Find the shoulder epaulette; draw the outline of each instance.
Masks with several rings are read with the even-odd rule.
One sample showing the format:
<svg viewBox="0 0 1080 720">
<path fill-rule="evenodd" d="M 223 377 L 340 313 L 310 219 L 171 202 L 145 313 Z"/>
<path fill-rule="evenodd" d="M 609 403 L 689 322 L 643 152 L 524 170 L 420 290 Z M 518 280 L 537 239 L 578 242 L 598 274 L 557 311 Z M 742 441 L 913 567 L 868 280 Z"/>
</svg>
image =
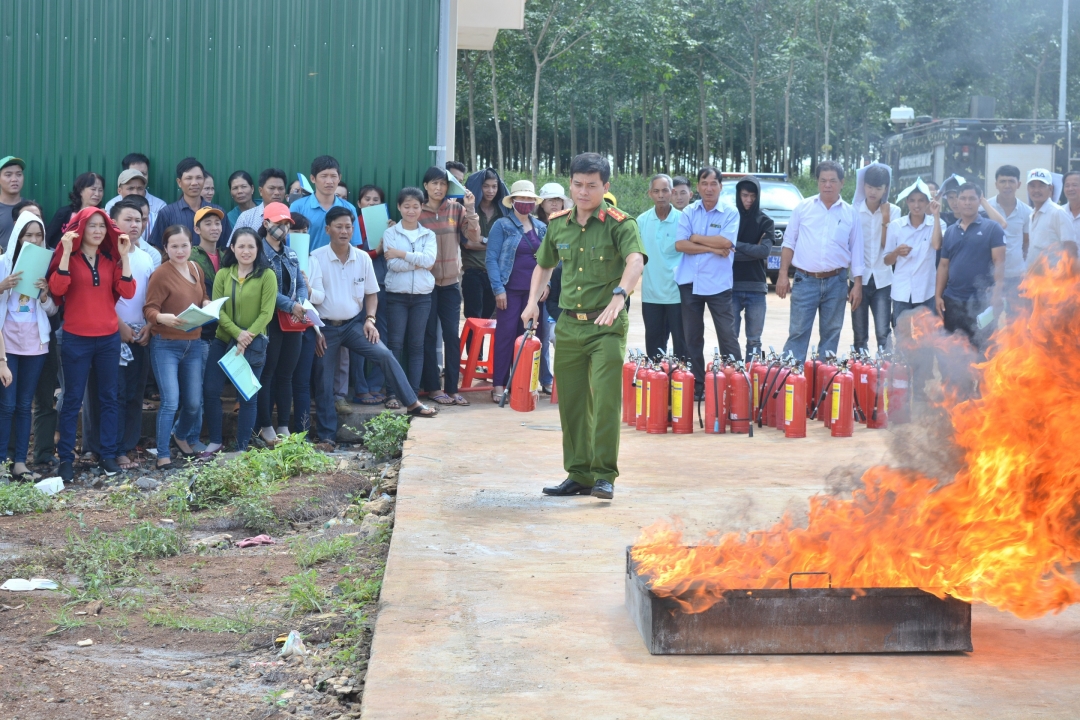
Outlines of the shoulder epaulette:
<svg viewBox="0 0 1080 720">
<path fill-rule="evenodd" d="M 613 206 L 609 206 L 606 211 L 608 216 L 612 217 L 614 219 L 618 222 L 624 221 L 627 217 L 627 215 Z"/>
<path fill-rule="evenodd" d="M 565 209 L 555 213 L 549 215 L 549 221 L 553 220 L 566 215 L 570 213 L 574 208 L 568 208 L 570 209 Z"/>
</svg>

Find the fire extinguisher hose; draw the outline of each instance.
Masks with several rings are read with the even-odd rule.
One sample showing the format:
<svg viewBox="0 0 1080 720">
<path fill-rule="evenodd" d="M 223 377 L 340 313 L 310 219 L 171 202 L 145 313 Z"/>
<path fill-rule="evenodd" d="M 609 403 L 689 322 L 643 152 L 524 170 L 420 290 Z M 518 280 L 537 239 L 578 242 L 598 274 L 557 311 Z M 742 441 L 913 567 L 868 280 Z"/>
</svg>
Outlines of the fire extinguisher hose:
<svg viewBox="0 0 1080 720">
<path fill-rule="evenodd" d="M 742 375 L 745 379 L 747 386 L 748 410 L 748 437 L 753 439 L 753 420 L 752 422 L 753 407 L 752 388 L 749 370 L 744 370 Z"/>
<path fill-rule="evenodd" d="M 510 369 L 509 379 L 503 393 L 499 404 L 500 408 L 504 407 L 511 388 L 514 376 L 516 370 L 526 343 L 524 342 L 532 334 L 533 322 L 531 319 L 526 325 L 522 340 Z"/>
<path fill-rule="evenodd" d="M 844 369 L 840 367 L 837 371 L 825 384 L 823 388 L 817 403 L 816 402 L 812 413 L 810 417 L 811 420 L 815 419 L 818 413 L 818 411 L 824 402 L 828 392 L 828 388 L 831 386 L 832 382 Z"/>
<path fill-rule="evenodd" d="M 777 379 L 779 375 L 779 367 L 777 367 L 777 372 L 773 375 L 772 379 L 767 388 L 763 388 L 764 392 L 760 395 L 758 406 L 758 428 L 763 427 L 763 420 L 764 410 L 768 397 L 772 392 L 776 384 Z"/>
</svg>

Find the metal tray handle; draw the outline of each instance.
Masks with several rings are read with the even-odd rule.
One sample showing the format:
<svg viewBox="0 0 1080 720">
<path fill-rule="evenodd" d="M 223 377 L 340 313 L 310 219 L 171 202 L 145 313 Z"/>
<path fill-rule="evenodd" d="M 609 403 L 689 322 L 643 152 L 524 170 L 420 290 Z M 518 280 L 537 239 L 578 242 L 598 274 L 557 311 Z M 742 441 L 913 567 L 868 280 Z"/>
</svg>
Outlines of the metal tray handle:
<svg viewBox="0 0 1080 720">
<path fill-rule="evenodd" d="M 832 586 L 831 573 L 824 571 L 802 571 L 800 572 L 793 572 L 789 574 L 789 590 L 793 589 L 792 582 L 794 576 L 799 575 L 824 575 L 828 576 L 828 586 L 831 590 Z"/>
</svg>

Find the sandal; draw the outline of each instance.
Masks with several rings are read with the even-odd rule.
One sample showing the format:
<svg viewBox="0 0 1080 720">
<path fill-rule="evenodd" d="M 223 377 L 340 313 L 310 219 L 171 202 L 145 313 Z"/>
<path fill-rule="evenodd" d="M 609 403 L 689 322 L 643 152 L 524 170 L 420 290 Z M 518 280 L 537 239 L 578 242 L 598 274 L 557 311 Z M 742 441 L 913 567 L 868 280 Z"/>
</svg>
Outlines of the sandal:
<svg viewBox="0 0 1080 720">
<path fill-rule="evenodd" d="M 149 400 L 144 400 L 141 408 L 145 411 L 151 411 L 157 409 L 155 405 Z"/>
<path fill-rule="evenodd" d="M 453 404 L 460 406 L 468 406 L 471 404 L 465 397 L 460 394 L 455 394 L 453 397 Z"/>
<path fill-rule="evenodd" d="M 193 451 L 184 451 L 180 446 L 175 436 L 170 435 L 170 448 L 175 448 L 180 457 L 185 458 L 189 458 L 194 456 L 197 454 Z"/>
<path fill-rule="evenodd" d="M 434 408 L 430 408 L 422 404 L 408 410 L 406 414 L 412 417 L 433 418 L 438 415 L 438 411 Z"/>
<path fill-rule="evenodd" d="M 491 392 L 491 398 L 493 403 L 497 404 L 501 403 L 504 393 L 497 393 L 493 389 Z"/>
<path fill-rule="evenodd" d="M 26 483 L 35 483 L 41 479 L 41 475 L 28 471 L 12 477 L 14 481 Z"/>
<path fill-rule="evenodd" d="M 117 459 L 118 464 L 121 470 L 130 470 L 139 467 L 139 463 L 132 460 L 125 455 L 120 455 Z"/>
<path fill-rule="evenodd" d="M 388 397 L 384 404 L 385 409 L 396 410 L 401 409 L 402 407 L 401 403 L 394 397 Z"/>
<path fill-rule="evenodd" d="M 430 398 L 432 401 L 441 405 L 451 405 L 455 404 L 455 400 L 445 393 L 440 393 L 435 395 Z"/>
<path fill-rule="evenodd" d="M 379 392 L 375 392 L 370 394 L 376 403 L 381 403 L 385 401 L 388 397 L 383 393 Z"/>
<path fill-rule="evenodd" d="M 382 401 L 377 399 L 370 393 L 361 393 L 361 394 L 354 396 L 351 401 L 353 403 L 368 406 L 380 404 Z"/>
</svg>

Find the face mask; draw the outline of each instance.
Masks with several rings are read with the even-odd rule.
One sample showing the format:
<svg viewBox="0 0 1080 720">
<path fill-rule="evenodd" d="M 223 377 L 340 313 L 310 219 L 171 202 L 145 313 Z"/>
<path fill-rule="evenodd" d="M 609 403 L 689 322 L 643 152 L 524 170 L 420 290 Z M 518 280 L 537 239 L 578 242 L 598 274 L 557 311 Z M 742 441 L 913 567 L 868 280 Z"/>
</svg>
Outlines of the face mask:
<svg viewBox="0 0 1080 720">
<path fill-rule="evenodd" d="M 275 239 L 280 242 L 284 240 L 288 234 L 288 228 L 281 225 L 271 225 L 267 232 Z"/>
<path fill-rule="evenodd" d="M 532 213 L 536 207 L 536 203 L 532 201 L 515 201 L 513 204 L 514 208 L 519 214 L 528 215 Z"/>
</svg>

